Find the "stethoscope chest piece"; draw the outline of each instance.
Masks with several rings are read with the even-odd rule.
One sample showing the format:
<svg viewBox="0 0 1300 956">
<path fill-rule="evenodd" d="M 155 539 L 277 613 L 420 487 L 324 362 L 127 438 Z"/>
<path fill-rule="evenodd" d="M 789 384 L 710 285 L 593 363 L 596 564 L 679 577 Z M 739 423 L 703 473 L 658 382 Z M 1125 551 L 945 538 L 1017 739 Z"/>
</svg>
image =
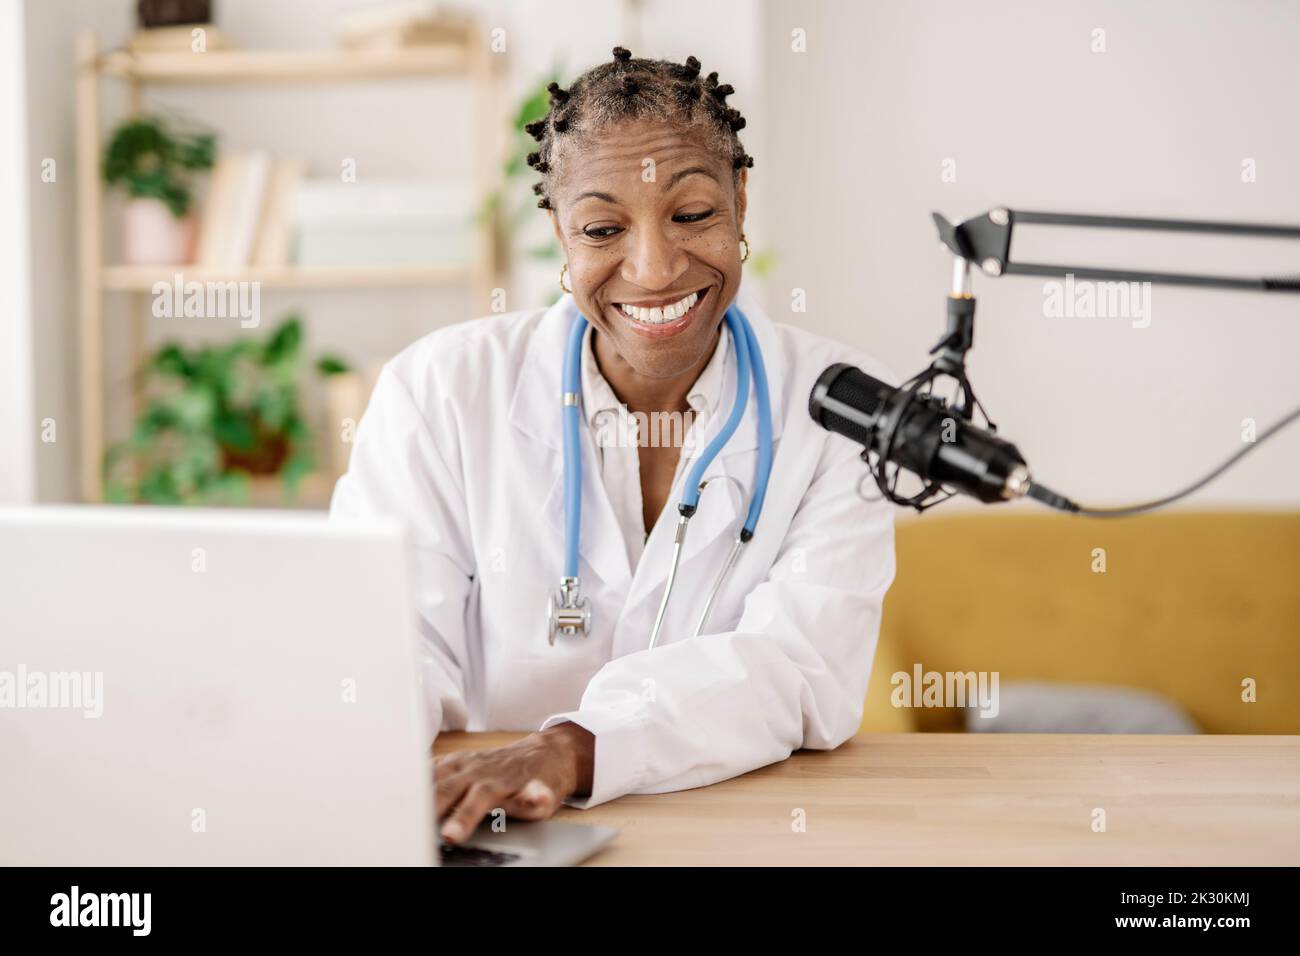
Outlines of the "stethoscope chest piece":
<svg viewBox="0 0 1300 956">
<path fill-rule="evenodd" d="M 561 579 L 561 586 L 550 594 L 548 601 L 548 642 L 552 646 L 556 643 L 557 637 L 587 636 L 590 628 L 591 615 L 589 599 L 581 596 L 577 579 L 568 577 Z"/>
</svg>

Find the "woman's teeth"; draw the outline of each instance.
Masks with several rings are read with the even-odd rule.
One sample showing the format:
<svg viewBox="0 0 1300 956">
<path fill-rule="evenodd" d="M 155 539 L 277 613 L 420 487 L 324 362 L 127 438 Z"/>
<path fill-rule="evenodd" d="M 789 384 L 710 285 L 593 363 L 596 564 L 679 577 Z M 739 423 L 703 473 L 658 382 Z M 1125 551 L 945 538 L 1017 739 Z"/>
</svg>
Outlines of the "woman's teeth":
<svg viewBox="0 0 1300 956">
<path fill-rule="evenodd" d="M 661 324 L 677 320 L 686 314 L 699 299 L 699 293 L 692 293 L 677 302 L 666 306 L 653 308 L 642 308 L 632 305 L 620 304 L 619 308 L 629 317 L 639 322 L 647 324 Z"/>
</svg>

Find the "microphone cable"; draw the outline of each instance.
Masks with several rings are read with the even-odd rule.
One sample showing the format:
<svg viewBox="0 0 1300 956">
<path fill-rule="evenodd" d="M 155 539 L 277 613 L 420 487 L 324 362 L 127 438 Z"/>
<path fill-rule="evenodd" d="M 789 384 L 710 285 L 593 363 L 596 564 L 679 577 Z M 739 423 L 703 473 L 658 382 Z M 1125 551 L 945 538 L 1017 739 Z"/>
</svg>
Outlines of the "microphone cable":
<svg viewBox="0 0 1300 956">
<path fill-rule="evenodd" d="M 1026 494 L 1051 508 L 1088 517 L 1107 518 L 1125 517 L 1151 511 L 1179 500 L 1206 486 L 1246 455 L 1282 429 L 1300 418 L 1299 406 L 1263 431 L 1255 441 L 1232 455 L 1203 477 L 1187 487 L 1168 496 L 1145 502 L 1113 508 L 1098 508 L 1083 506 L 1035 481 L 1031 482 Z"/>
</svg>

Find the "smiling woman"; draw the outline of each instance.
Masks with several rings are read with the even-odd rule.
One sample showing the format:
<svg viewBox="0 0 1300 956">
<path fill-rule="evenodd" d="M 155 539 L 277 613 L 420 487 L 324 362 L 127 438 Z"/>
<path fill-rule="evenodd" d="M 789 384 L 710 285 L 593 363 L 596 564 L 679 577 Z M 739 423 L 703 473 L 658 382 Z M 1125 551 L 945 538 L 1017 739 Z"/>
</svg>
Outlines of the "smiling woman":
<svg viewBox="0 0 1300 956">
<path fill-rule="evenodd" d="M 702 786 L 784 758 L 797 748 L 835 748 L 858 727 L 886 589 L 893 576 L 892 508 L 856 493 L 863 472 L 857 446 L 816 426 L 805 408 L 813 383 L 828 365 L 846 361 L 888 381 L 886 370 L 844 346 L 768 319 L 751 299 L 741 310 L 747 180 L 752 163 L 737 135 L 746 120 L 725 102 L 734 91 L 690 57 L 683 63 L 637 58 L 618 46 L 612 60 L 584 72 L 567 89 L 552 83 L 549 114 L 527 128 L 539 145 L 528 161 L 542 178 L 535 188 L 564 251 L 563 298 L 551 308 L 464 322 L 433 333 L 392 360 L 377 384 L 331 508 L 336 515 L 395 515 L 411 528 L 423 641 L 422 678 L 433 730 L 534 730 L 511 746 L 439 758 L 434 770 L 444 838 L 460 842 L 496 808 L 522 818 L 548 817 L 565 801 L 588 807 L 626 794 Z M 668 441 L 648 440 L 641 423 L 690 421 Z M 638 423 L 632 440 L 601 441 L 610 420 Z M 549 622 L 538 612 L 549 594 Z"/>
<path fill-rule="evenodd" d="M 632 57 L 628 50 L 616 46 L 613 61 L 587 70 L 566 90 L 552 83 L 549 115 L 527 128 L 540 144 L 528 161 L 544 178 L 534 187 L 563 247 L 574 299 L 596 330 L 595 355 L 616 393 L 649 400 L 662 400 L 664 381 L 700 372 L 716 346 L 723 317 L 740 284 L 747 170 L 753 163 L 737 137 L 746 120 L 725 101 L 735 91 L 713 73 L 701 78 L 699 60 L 689 56 L 684 64 Z"/>
</svg>

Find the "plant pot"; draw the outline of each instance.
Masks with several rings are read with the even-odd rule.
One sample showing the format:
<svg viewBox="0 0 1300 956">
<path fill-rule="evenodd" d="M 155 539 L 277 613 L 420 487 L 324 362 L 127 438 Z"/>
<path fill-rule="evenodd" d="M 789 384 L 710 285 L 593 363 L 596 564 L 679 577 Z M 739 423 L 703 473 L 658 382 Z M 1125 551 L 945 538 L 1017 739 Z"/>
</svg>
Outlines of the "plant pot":
<svg viewBox="0 0 1300 956">
<path fill-rule="evenodd" d="M 236 470 L 243 471 L 253 476 L 265 476 L 278 474 L 288 459 L 290 450 L 288 439 L 282 434 L 266 434 L 259 427 L 253 447 L 246 449 L 236 449 L 226 446 L 222 446 L 223 470 L 228 471 Z"/>
<path fill-rule="evenodd" d="M 137 15 L 140 26 L 146 28 L 156 28 L 177 25 L 202 24 L 211 22 L 211 0 L 139 0 L 137 7 Z"/>
<path fill-rule="evenodd" d="M 179 220 L 173 216 L 167 205 L 160 200 L 148 198 L 132 198 L 126 205 L 124 215 L 123 253 L 125 262 L 132 265 L 173 265 L 189 263 L 192 259 L 197 231 L 195 217 L 192 213 Z"/>
</svg>

